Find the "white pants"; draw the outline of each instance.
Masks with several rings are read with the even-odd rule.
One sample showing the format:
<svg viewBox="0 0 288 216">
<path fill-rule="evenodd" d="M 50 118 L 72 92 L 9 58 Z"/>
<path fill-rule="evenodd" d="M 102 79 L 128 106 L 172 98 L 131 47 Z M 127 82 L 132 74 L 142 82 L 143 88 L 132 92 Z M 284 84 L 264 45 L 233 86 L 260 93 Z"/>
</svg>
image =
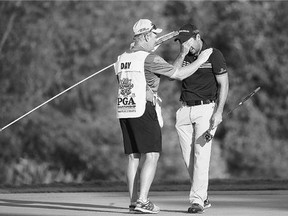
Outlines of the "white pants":
<svg viewBox="0 0 288 216">
<path fill-rule="evenodd" d="M 211 152 L 211 148 L 212 140 L 206 142 L 202 135 L 209 128 L 210 124 L 210 120 L 215 108 L 215 103 L 206 104 L 195 106 L 183 106 L 179 108 L 176 114 L 176 127 L 179 139 L 184 161 L 187 167 L 191 182 L 191 188 L 189 198 L 190 203 L 197 203 L 204 206 L 204 200 L 207 199 L 208 182 L 209 176 L 209 168 Z M 216 128 L 210 133 L 213 135 L 215 134 Z"/>
</svg>

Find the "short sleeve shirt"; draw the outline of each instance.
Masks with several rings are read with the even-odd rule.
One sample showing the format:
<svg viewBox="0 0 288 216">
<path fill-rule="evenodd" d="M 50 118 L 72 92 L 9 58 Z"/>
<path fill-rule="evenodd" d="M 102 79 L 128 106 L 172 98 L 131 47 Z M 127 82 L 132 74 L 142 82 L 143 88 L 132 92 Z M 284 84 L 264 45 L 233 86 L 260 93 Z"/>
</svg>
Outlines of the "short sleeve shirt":
<svg viewBox="0 0 288 216">
<path fill-rule="evenodd" d="M 151 89 L 155 94 L 157 92 L 159 87 L 160 81 L 160 76 L 163 75 L 169 77 L 171 77 L 174 73 L 176 71 L 175 67 L 167 62 L 161 57 L 153 53 L 151 53 L 146 57 L 144 65 L 145 75 L 145 76 L 147 84 L 149 87 L 147 90 L 147 98 L 150 102 L 152 95 Z"/>
<path fill-rule="evenodd" d="M 205 100 L 209 99 L 214 100 L 218 99 L 217 98 L 218 84 L 216 78 L 218 76 L 227 73 L 227 68 L 225 60 L 221 52 L 217 49 L 213 48 L 213 51 L 208 60 L 208 61 L 201 65 L 199 69 L 193 74 L 187 78 L 182 81 L 182 87 L 180 99 L 182 101 Z M 184 59 L 183 66 L 188 65 L 197 59 L 197 57 L 189 53 Z M 209 48 L 203 40 L 203 45 L 202 50 Z"/>
</svg>

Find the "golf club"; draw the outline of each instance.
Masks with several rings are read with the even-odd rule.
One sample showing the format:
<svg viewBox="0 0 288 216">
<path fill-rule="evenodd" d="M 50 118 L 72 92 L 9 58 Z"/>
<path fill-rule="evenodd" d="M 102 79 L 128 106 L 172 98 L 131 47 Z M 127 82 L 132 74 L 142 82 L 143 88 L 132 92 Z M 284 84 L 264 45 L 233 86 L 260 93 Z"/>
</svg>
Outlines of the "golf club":
<svg viewBox="0 0 288 216">
<path fill-rule="evenodd" d="M 227 112 L 223 119 L 223 120 L 227 118 L 233 111 L 241 106 L 246 101 L 256 94 L 260 89 L 260 87 L 257 87 L 257 88 L 245 97 L 232 109 Z M 205 131 L 203 135 L 207 143 L 208 142 L 213 138 L 213 135 L 210 133 L 213 128 L 211 129 L 207 129 L 209 130 Z"/>
</svg>

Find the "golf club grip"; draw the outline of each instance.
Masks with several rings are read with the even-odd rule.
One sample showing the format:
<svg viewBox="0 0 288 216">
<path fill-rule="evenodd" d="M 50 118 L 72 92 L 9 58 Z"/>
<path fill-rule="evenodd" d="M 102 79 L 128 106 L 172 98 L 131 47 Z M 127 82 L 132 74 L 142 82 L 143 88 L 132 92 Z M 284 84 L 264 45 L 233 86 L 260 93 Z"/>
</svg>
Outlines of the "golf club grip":
<svg viewBox="0 0 288 216">
<path fill-rule="evenodd" d="M 179 32 L 177 31 L 173 31 L 169 33 L 162 36 L 158 38 L 157 39 L 157 40 L 155 44 L 155 46 L 159 45 L 168 40 L 179 35 Z"/>
</svg>

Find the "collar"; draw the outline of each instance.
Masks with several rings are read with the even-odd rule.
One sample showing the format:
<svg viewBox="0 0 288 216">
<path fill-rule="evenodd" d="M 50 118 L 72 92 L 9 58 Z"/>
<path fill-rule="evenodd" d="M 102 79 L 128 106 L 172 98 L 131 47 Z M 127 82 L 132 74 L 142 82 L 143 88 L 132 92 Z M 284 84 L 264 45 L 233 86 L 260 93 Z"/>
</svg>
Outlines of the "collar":
<svg viewBox="0 0 288 216">
<path fill-rule="evenodd" d="M 200 52 L 202 52 L 202 50 L 204 50 L 208 48 L 209 48 L 209 47 L 206 42 L 202 39 L 201 39 L 203 43 L 202 48 Z"/>
</svg>

